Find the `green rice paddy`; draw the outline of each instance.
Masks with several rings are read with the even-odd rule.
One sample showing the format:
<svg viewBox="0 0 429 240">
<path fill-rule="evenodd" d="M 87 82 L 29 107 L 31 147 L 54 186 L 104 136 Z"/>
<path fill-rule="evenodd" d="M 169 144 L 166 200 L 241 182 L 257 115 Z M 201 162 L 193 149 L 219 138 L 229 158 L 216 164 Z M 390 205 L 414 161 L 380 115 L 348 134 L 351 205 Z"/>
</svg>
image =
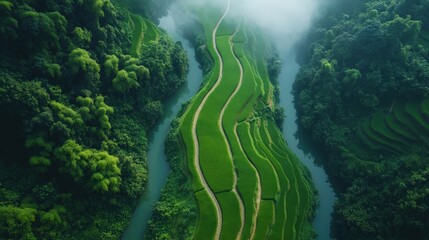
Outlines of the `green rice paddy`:
<svg viewBox="0 0 429 240">
<path fill-rule="evenodd" d="M 309 219 L 309 213 L 313 200 L 307 180 L 303 176 L 298 159 L 289 151 L 277 127 L 270 119 L 270 114 L 260 114 L 261 110 L 273 107 L 272 86 L 268 77 L 265 61 L 269 46 L 261 33 L 257 33 L 243 22 L 237 22 L 221 11 L 210 11 L 206 9 L 194 9 L 205 31 L 207 47 L 214 61 L 214 65 L 211 71 L 206 77 L 205 84 L 197 95 L 192 100 L 181 119 L 180 136 L 184 144 L 184 151 L 187 157 L 187 167 L 192 178 L 195 197 L 199 208 L 199 216 L 194 239 L 299 239 L 303 221 Z"/>
<path fill-rule="evenodd" d="M 151 41 L 159 41 L 159 29 L 150 21 L 136 14 L 129 13 L 130 24 L 133 29 L 132 45 L 130 50 L 130 54 L 134 57 L 137 57 L 141 55 L 142 48 L 143 44 L 148 43 Z"/>
<path fill-rule="evenodd" d="M 428 116 L 429 104 L 429 99 L 427 98 L 421 101 L 413 101 L 402 103 L 396 103 L 390 112 L 377 112 L 367 119 L 362 123 L 360 133 L 358 134 L 361 141 L 372 150 L 383 149 L 393 153 L 402 153 L 407 151 L 407 147 L 417 142 L 429 144 L 428 133 L 429 135 L 429 120 Z"/>
</svg>

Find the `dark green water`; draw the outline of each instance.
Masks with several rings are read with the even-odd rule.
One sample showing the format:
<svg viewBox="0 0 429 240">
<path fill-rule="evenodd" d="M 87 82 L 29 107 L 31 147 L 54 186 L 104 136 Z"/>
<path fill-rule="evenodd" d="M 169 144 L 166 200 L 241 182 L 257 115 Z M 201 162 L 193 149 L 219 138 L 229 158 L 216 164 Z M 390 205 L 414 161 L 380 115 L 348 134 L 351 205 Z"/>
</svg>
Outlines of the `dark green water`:
<svg viewBox="0 0 429 240">
<path fill-rule="evenodd" d="M 332 187 L 328 181 L 327 175 L 323 168 L 314 162 L 314 147 L 304 141 L 306 137 L 297 135 L 298 130 L 296 112 L 293 102 L 294 98 L 292 94 L 292 86 L 296 75 L 299 69 L 299 65 L 295 61 L 296 54 L 292 49 L 281 54 L 281 58 L 283 63 L 281 74 L 279 78 L 281 94 L 280 97 L 280 104 L 286 111 L 286 119 L 283 125 L 283 134 L 290 148 L 310 171 L 311 173 L 313 182 L 319 193 L 319 200 L 320 204 L 317 210 L 313 225 L 318 235 L 317 240 L 330 240 L 330 231 L 331 215 L 336 197 Z"/>
<path fill-rule="evenodd" d="M 187 83 L 176 92 L 176 94 L 170 97 L 165 104 L 165 114 L 163 118 L 158 124 L 149 137 L 148 166 L 148 181 L 146 186 L 147 192 L 142 198 L 134 213 L 129 225 L 121 240 L 140 240 L 144 239 L 144 232 L 151 217 L 152 213 L 152 206 L 157 202 L 160 197 L 161 191 L 165 185 L 170 169 L 164 153 L 164 143 L 170 128 L 170 124 L 181 108 L 183 103 L 187 101 L 197 93 L 201 84 L 203 76 L 198 64 L 195 59 L 194 51 L 187 41 L 180 35 L 179 31 L 176 27 L 173 19 L 170 15 L 161 19 L 159 26 L 165 30 L 176 41 L 180 41 L 188 55 L 189 61 L 189 70 L 187 78 Z"/>
</svg>

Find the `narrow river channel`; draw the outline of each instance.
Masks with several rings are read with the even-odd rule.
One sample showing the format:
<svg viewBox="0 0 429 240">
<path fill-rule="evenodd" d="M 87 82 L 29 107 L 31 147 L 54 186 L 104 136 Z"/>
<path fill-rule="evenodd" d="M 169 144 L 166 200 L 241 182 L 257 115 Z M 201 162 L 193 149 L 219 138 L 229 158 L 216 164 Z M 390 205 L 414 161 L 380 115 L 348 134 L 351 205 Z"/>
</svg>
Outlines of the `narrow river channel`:
<svg viewBox="0 0 429 240">
<path fill-rule="evenodd" d="M 196 94 L 200 88 L 203 76 L 195 57 L 194 50 L 189 44 L 181 35 L 175 25 L 174 19 L 169 15 L 160 20 L 159 26 L 165 30 L 176 41 L 180 41 L 188 55 L 189 61 L 189 70 L 187 78 L 187 83 L 183 86 L 172 96 L 166 101 L 164 109 L 165 113 L 162 119 L 155 128 L 149 137 L 148 166 L 148 179 L 146 187 L 146 191 L 134 213 L 129 226 L 121 240 L 140 240 L 144 239 L 144 233 L 148 223 L 152 215 L 152 206 L 159 200 L 162 189 L 166 183 L 169 172 L 169 166 L 164 153 L 164 143 L 170 129 L 170 125 L 172 121 L 176 116 L 182 107 L 182 103 L 186 102 Z"/>
<path fill-rule="evenodd" d="M 333 210 L 333 205 L 336 198 L 334 191 L 330 184 L 326 173 L 322 167 L 315 164 L 313 154 L 305 154 L 302 149 L 306 149 L 306 151 L 312 152 L 312 147 L 304 142 L 300 137 L 295 135 L 298 129 L 297 122 L 296 110 L 293 102 L 294 98 L 292 94 L 292 86 L 300 66 L 295 61 L 295 50 L 289 50 L 280 54 L 282 62 L 281 76 L 279 76 L 280 88 L 280 105 L 286 110 L 286 119 L 283 125 L 283 134 L 290 148 L 310 171 L 311 173 L 313 182 L 319 194 L 319 204 L 313 224 L 315 230 L 318 235 L 317 240 L 330 240 L 330 232 L 331 214 Z"/>
</svg>

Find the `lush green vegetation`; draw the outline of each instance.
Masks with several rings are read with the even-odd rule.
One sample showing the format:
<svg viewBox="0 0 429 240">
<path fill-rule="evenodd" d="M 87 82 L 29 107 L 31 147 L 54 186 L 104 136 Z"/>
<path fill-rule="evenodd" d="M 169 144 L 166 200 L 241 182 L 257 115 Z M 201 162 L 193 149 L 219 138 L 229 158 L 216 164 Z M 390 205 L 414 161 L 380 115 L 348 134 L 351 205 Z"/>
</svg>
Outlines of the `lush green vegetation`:
<svg viewBox="0 0 429 240">
<path fill-rule="evenodd" d="M 408 102 L 405 104 L 398 103 L 392 110 L 392 112 L 386 113 L 380 111 L 374 114 L 370 117 L 370 121 L 367 120 L 363 122 L 362 130 L 366 136 L 361 136 L 361 140 L 367 145 L 381 149 L 388 149 L 393 152 L 398 153 L 406 153 L 409 146 L 414 144 L 425 145 L 428 134 L 425 129 L 427 128 L 429 123 L 423 115 L 422 103 L 427 102 L 427 97 L 424 101 L 418 102 Z M 409 119 L 408 121 L 404 121 L 405 118 Z"/>
<path fill-rule="evenodd" d="M 303 170 L 297 158 L 288 150 L 274 121 L 282 119 L 282 112 L 275 107 L 277 100 L 274 95 L 276 71 L 274 66 L 269 72 L 266 66 L 266 59 L 271 53 L 270 46 L 260 34 L 254 34 L 255 29 L 232 19 L 228 15 L 222 17 L 222 11 L 215 11 L 210 7 L 194 9 L 203 32 L 190 33 L 194 41 L 202 68 L 206 70 L 205 83 L 200 92 L 187 104 L 183 114 L 180 118 L 178 130 L 174 133 L 181 145 L 184 156 L 179 158 L 185 163 L 182 167 L 190 174 L 190 180 L 185 182 L 172 181 L 168 189 L 176 187 L 193 195 L 199 211 L 197 218 L 174 213 L 166 199 L 174 199 L 192 204 L 192 200 L 184 194 L 164 192 L 163 199 L 157 205 L 156 209 L 164 208 L 160 214 L 173 212 L 171 218 L 158 218 L 156 211 L 152 224 L 156 229 L 150 231 L 150 238 L 175 238 L 181 232 L 185 233 L 186 238 L 191 237 L 197 239 L 234 239 L 238 237 L 245 239 L 295 239 L 312 238 L 310 221 L 313 213 L 314 194 L 307 173 Z M 188 219 L 189 224 L 184 231 L 180 229 L 183 220 L 176 226 L 173 218 Z M 185 177 L 186 173 L 174 173 L 180 169 L 174 168 L 171 179 L 181 176 Z M 167 228 L 156 227 L 167 225 Z M 276 136 L 271 138 L 273 132 Z M 192 231 L 192 235 L 187 234 Z"/>
<path fill-rule="evenodd" d="M 427 218 L 429 214 L 428 197 L 428 174 L 429 164 L 427 160 L 428 140 L 428 123 L 429 51 L 427 42 L 429 1 L 425 0 L 407 1 L 392 0 L 386 1 L 376 0 L 339 2 L 335 7 L 322 19 L 316 25 L 302 45 L 299 60 L 303 65 L 294 84 L 294 91 L 299 119 L 302 127 L 323 150 L 328 155 L 323 161 L 339 196 L 339 200 L 335 207 L 332 233 L 336 239 L 427 239 L 429 235 Z"/>
<path fill-rule="evenodd" d="M 138 12 L 130 13 L 127 7 L 136 9 L 131 2 L 120 2 L 105 0 L 79 1 L 52 1 L 48 0 L 36 1 L 6 0 L 0 2 L 0 110 L 2 114 L 0 121 L 0 239 L 119 239 L 143 191 L 147 176 L 146 163 L 147 133 L 162 114 L 162 101 L 173 93 L 184 81 L 187 70 L 187 58 L 180 44 L 175 43 Z M 144 38 L 145 34 L 149 37 L 150 42 Z"/>
</svg>

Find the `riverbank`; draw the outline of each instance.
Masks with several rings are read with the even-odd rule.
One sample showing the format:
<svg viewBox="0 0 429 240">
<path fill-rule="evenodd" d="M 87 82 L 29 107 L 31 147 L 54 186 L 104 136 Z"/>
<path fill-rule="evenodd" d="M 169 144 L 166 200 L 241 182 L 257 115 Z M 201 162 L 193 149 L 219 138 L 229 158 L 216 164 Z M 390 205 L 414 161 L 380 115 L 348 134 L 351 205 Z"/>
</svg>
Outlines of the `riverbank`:
<svg viewBox="0 0 429 240">
<path fill-rule="evenodd" d="M 182 104 L 185 103 L 197 93 L 200 87 L 202 80 L 202 73 L 196 60 L 194 50 L 191 46 L 188 41 L 184 39 L 177 28 L 171 15 L 160 19 L 159 27 L 165 30 L 176 41 L 180 41 L 188 55 L 189 63 L 189 70 L 185 85 L 178 90 L 174 95 L 169 98 L 165 104 L 164 115 L 162 119 L 154 129 L 152 133 L 149 137 L 148 166 L 148 183 L 146 187 L 146 193 L 142 198 L 140 203 L 134 213 L 128 229 L 123 235 L 122 240 L 140 240 L 145 238 L 145 233 L 148 223 L 151 218 L 154 205 L 160 198 L 162 189 L 165 186 L 170 169 L 165 153 L 165 148 L 164 144 L 171 128 L 171 123 L 178 113 L 182 108 Z"/>
<path fill-rule="evenodd" d="M 313 227 L 318 235 L 317 240 L 326 240 L 330 239 L 330 231 L 331 215 L 336 197 L 333 189 L 328 180 L 328 176 L 323 168 L 315 163 L 313 155 L 311 154 L 312 148 L 311 146 L 300 140 L 296 134 L 298 130 L 296 111 L 294 104 L 294 97 L 292 94 L 292 86 L 300 67 L 295 60 L 296 53 L 293 49 L 281 53 L 282 66 L 281 73 L 279 77 L 280 89 L 280 106 L 285 109 L 287 117 L 283 125 L 283 135 L 287 142 L 289 147 L 309 170 L 312 176 L 313 182 L 318 192 L 319 206 L 316 211 L 316 215 L 313 221 Z M 303 148 L 311 152 L 308 154 L 304 154 Z"/>
</svg>

